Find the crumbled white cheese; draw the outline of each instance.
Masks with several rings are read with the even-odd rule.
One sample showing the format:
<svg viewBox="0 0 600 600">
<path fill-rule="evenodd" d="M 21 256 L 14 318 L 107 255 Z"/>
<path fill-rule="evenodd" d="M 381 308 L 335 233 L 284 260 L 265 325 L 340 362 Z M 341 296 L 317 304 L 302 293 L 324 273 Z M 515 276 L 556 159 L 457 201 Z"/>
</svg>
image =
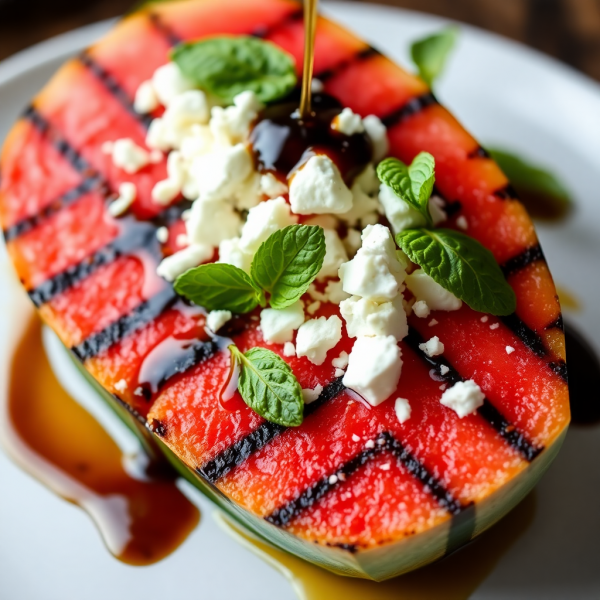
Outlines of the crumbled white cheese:
<svg viewBox="0 0 600 600">
<path fill-rule="evenodd" d="M 351 136 L 365 131 L 365 127 L 359 114 L 354 113 L 350 108 L 344 108 L 341 113 L 334 117 L 331 124 L 331 128 L 347 136 Z"/>
<path fill-rule="evenodd" d="M 427 326 L 432 327 L 438 324 L 438 321 L 436 319 L 432 319 Z"/>
<path fill-rule="evenodd" d="M 477 384 L 471 379 L 466 381 L 460 381 L 456 383 L 450 388 L 444 391 L 440 400 L 441 404 L 450 408 L 455 411 L 460 418 L 475 412 L 479 407 L 483 405 L 485 395 Z"/>
<path fill-rule="evenodd" d="M 334 372 L 334 375 L 336 378 L 343 377 L 345 373 L 344 369 L 336 368 Z"/>
<path fill-rule="evenodd" d="M 438 336 L 434 336 L 426 342 L 419 344 L 419 349 L 424 352 L 427 356 L 431 357 L 439 355 L 444 352 L 444 344 L 440 341 Z"/>
<path fill-rule="evenodd" d="M 411 408 L 408 400 L 404 398 L 397 398 L 394 405 L 395 411 L 398 421 L 402 424 L 410 418 L 411 412 Z"/>
<path fill-rule="evenodd" d="M 338 357 L 333 359 L 332 362 L 332 366 L 336 367 L 337 368 L 344 369 L 347 367 L 349 359 L 349 355 L 346 351 L 342 351 Z"/>
<path fill-rule="evenodd" d="M 289 189 L 287 185 L 279 180 L 271 173 L 268 173 L 260 176 L 260 191 L 269 198 L 275 198 L 288 193 Z"/>
<path fill-rule="evenodd" d="M 365 445 L 366 448 L 368 449 L 372 449 L 375 447 L 375 443 L 374 440 L 368 440 Z"/>
<path fill-rule="evenodd" d="M 382 303 L 377 303 L 369 299 L 353 296 L 340 304 L 340 312 L 346 323 L 347 332 L 349 337 L 366 336 L 392 336 L 399 341 L 408 334 L 408 328 L 406 316 L 402 303 L 402 296 L 397 296 L 393 301 Z"/>
<path fill-rule="evenodd" d="M 352 434 L 352 441 L 357 442 L 359 442 L 361 438 L 357 435 L 356 434 Z"/>
<path fill-rule="evenodd" d="M 433 224 L 435 226 L 439 225 L 443 221 L 447 220 L 447 215 L 444 209 L 445 207 L 445 201 L 440 197 L 436 195 L 432 195 L 429 201 L 429 209 Z"/>
<path fill-rule="evenodd" d="M 240 244 L 240 238 L 224 239 L 219 245 L 219 258 L 218 262 L 230 264 L 235 266 L 243 270 L 248 273 L 250 273 L 251 266 L 253 255 L 245 251 Z"/>
<path fill-rule="evenodd" d="M 330 302 L 334 304 L 340 304 L 344 300 L 351 296 L 343 290 L 342 283 L 339 279 L 332 279 L 326 284 L 325 291 L 326 301 Z"/>
<path fill-rule="evenodd" d="M 205 244 L 195 244 L 189 246 L 162 260 L 157 269 L 157 274 L 168 281 L 173 281 L 180 275 L 191 268 L 195 267 L 211 259 L 213 255 L 213 248 Z"/>
<path fill-rule="evenodd" d="M 412 307 L 413 313 L 419 318 L 424 318 L 428 317 L 430 313 L 430 309 L 426 302 L 421 300 L 414 303 Z"/>
<path fill-rule="evenodd" d="M 380 187 L 379 200 L 382 206 L 387 219 L 390 223 L 395 234 L 409 228 L 421 227 L 425 225 L 425 219 L 422 214 L 406 202 L 397 196 L 393 189 L 382 183 Z M 431 196 L 429 203 L 429 210 L 434 226 L 447 219 L 447 215 L 443 209 L 444 203 L 442 199 L 437 196 Z"/>
<path fill-rule="evenodd" d="M 311 81 L 311 92 L 317 94 L 322 93 L 324 90 L 324 85 L 322 81 L 314 77 Z"/>
<path fill-rule="evenodd" d="M 206 244 L 215 247 L 225 240 L 233 238 L 239 234 L 241 227 L 241 219 L 238 213 L 226 202 L 206 200 L 197 200 L 192 204 L 190 217 L 185 223 L 187 235 L 190 243 Z"/>
<path fill-rule="evenodd" d="M 452 311 L 460 309 L 463 302 L 436 282 L 421 269 L 417 269 L 411 274 L 406 277 L 406 286 L 414 295 L 418 301 L 424 300 L 431 310 L 437 310 Z"/>
<path fill-rule="evenodd" d="M 232 315 L 231 311 L 227 310 L 214 310 L 209 312 L 206 319 L 206 323 L 208 327 L 212 332 L 216 333 L 223 325 L 232 319 Z"/>
<path fill-rule="evenodd" d="M 386 127 L 378 117 L 374 115 L 369 115 L 363 119 L 364 127 L 371 140 L 373 147 L 373 161 L 378 162 L 384 158 L 387 154 L 389 149 L 389 144 Z"/>
<path fill-rule="evenodd" d="M 219 148 L 210 153 L 195 158 L 192 162 L 189 172 L 196 185 L 199 196 L 202 200 L 224 200 L 232 196 L 236 189 L 250 174 L 253 168 L 252 158 L 247 147 L 243 144 L 238 144 L 232 147 Z"/>
<path fill-rule="evenodd" d="M 208 101 L 206 95 L 201 90 L 188 90 L 174 97 L 167 108 L 162 118 L 169 127 L 181 130 L 189 135 L 185 130 L 195 124 L 204 124 L 208 123 L 210 114 Z"/>
<path fill-rule="evenodd" d="M 356 229 L 350 228 L 347 233 L 347 235 L 343 242 L 349 257 L 354 257 L 361 245 L 361 232 Z"/>
<path fill-rule="evenodd" d="M 366 401 L 375 406 L 383 402 L 396 390 L 401 373 L 402 366 L 401 353 L 395 338 L 391 336 L 376 336 L 374 337 L 359 337 L 355 343 L 350 354 L 348 368 L 343 379 L 343 384 L 361 395 Z"/>
<path fill-rule="evenodd" d="M 301 325 L 298 331 L 296 342 L 296 351 L 298 357 L 306 356 L 313 364 L 320 365 L 324 362 L 328 351 L 337 345 L 342 336 L 342 321 L 335 314 L 328 318 L 324 317 L 307 321 Z"/>
<path fill-rule="evenodd" d="M 179 247 L 184 247 L 188 245 L 189 244 L 189 240 L 187 234 L 182 233 L 177 235 L 176 240 L 176 245 Z"/>
<path fill-rule="evenodd" d="M 295 345 L 291 342 L 285 342 L 283 350 L 283 355 L 286 357 L 292 357 L 296 356 L 296 352 Z"/>
<path fill-rule="evenodd" d="M 194 88 L 193 83 L 184 76 L 176 63 L 170 62 L 156 69 L 152 78 L 152 84 L 155 92 L 161 104 L 168 106 L 176 97 L 184 92 Z"/>
<path fill-rule="evenodd" d="M 323 390 L 323 386 L 319 384 L 313 389 L 308 388 L 306 389 L 302 389 L 303 398 L 305 404 L 310 404 L 318 399 Z M 337 482 L 337 477 L 336 480 Z"/>
<path fill-rule="evenodd" d="M 127 382 L 125 379 L 121 379 L 115 383 L 114 386 L 115 390 L 120 393 L 124 393 L 127 389 L 128 387 Z"/>
<path fill-rule="evenodd" d="M 110 149 L 112 157 L 113 164 L 127 173 L 132 174 L 137 172 L 151 162 L 149 153 L 143 148 L 139 146 L 130 138 L 121 138 L 102 148 L 106 151 Z"/>
<path fill-rule="evenodd" d="M 340 218 L 344 220 L 349 226 L 354 227 L 358 226 L 363 227 L 377 223 L 379 219 L 379 210 L 380 204 L 378 198 L 370 195 L 365 189 L 358 177 L 353 183 L 351 189 L 353 199 L 351 209 L 347 212 L 340 215 Z"/>
<path fill-rule="evenodd" d="M 499 323 L 494 323 L 489 326 L 490 330 L 495 330 L 499 328 Z"/>
<path fill-rule="evenodd" d="M 486 323 L 489 319 L 490 318 L 486 315 L 482 316 L 480 320 L 482 323 Z"/>
<path fill-rule="evenodd" d="M 179 194 L 181 190 L 180 186 L 172 180 L 166 179 L 157 182 L 154 186 L 151 193 L 152 200 L 158 205 L 165 206 L 171 203 Z"/>
<path fill-rule="evenodd" d="M 263 106 L 253 91 L 244 91 L 234 97 L 233 101 L 233 105 L 223 108 L 218 106 L 212 107 L 211 114 L 210 127 L 217 144 L 224 145 L 236 144 L 245 141 L 249 134 L 250 126 L 257 116 Z"/>
<path fill-rule="evenodd" d="M 396 255 L 395 244 L 388 229 L 380 224 L 367 226 L 362 235 L 362 246 L 352 260 L 340 266 L 339 275 L 345 292 L 373 300 L 377 302 L 385 302 L 393 299 L 397 296 L 406 274 Z"/>
<path fill-rule="evenodd" d="M 345 248 L 336 231 L 331 229 L 324 229 L 326 251 L 322 266 L 317 276 L 318 281 L 331 277 L 337 277 L 338 271 L 341 265 L 349 260 Z"/>
<path fill-rule="evenodd" d="M 306 312 L 311 315 L 313 315 L 320 309 L 321 305 L 322 304 L 320 300 L 316 300 L 309 304 L 306 308 Z"/>
<path fill-rule="evenodd" d="M 339 226 L 339 220 L 336 216 L 328 214 L 318 215 L 312 216 L 303 221 L 303 224 L 308 225 L 319 226 L 326 230 L 336 230 Z"/>
<path fill-rule="evenodd" d="M 126 212 L 133 204 L 137 196 L 137 188 L 133 183 L 125 182 L 120 184 L 118 189 L 119 195 L 108 207 L 108 211 L 111 216 L 116 217 L 120 216 Z"/>
<path fill-rule="evenodd" d="M 158 228 L 156 232 L 156 236 L 158 241 L 163 244 L 167 242 L 169 238 L 169 231 L 167 227 L 163 226 L 162 226 Z"/>
<path fill-rule="evenodd" d="M 515 348 L 511 346 L 506 346 L 505 350 L 508 355 L 512 354 L 515 350 Z"/>
<path fill-rule="evenodd" d="M 329 484 L 332 485 L 336 484 L 338 481 L 338 476 L 334 474 L 333 474 L 329 476 L 328 481 Z"/>
<path fill-rule="evenodd" d="M 240 242 L 241 246 L 245 251 L 253 254 L 257 251 L 260 245 L 264 241 L 273 233 L 278 230 L 293 224 L 297 223 L 297 218 L 290 213 L 290 207 L 283 197 L 278 198 L 262 202 L 250 210 L 248 214 L 247 220 L 243 227 Z"/>
<path fill-rule="evenodd" d="M 450 368 L 446 365 L 441 365 L 440 368 L 440 373 L 443 377 L 444 376 L 450 371 Z"/>
<path fill-rule="evenodd" d="M 461 215 L 456 220 L 456 226 L 463 230 L 467 230 L 468 228 L 468 222 L 465 216 Z"/>
<path fill-rule="evenodd" d="M 296 330 L 304 323 L 304 311 L 302 302 L 299 300 L 293 304 L 283 309 L 276 309 L 268 308 L 261 311 L 260 318 L 260 325 L 265 341 L 272 343 L 276 343 L 283 344 L 292 340 L 294 330 Z"/>
<path fill-rule="evenodd" d="M 139 114 L 148 114 L 155 110 L 159 105 L 159 100 L 154 88 L 152 81 L 148 80 L 141 83 L 136 92 L 134 100 L 134 110 Z"/>
<path fill-rule="evenodd" d="M 380 469 L 384 471 L 389 471 L 391 467 L 391 464 L 388 462 L 380 465 L 379 466 Z"/>
<path fill-rule="evenodd" d="M 290 203 L 294 214 L 316 214 L 331 213 L 336 214 L 348 212 L 351 208 L 353 199 L 352 194 L 344 182 L 339 170 L 329 157 L 322 155 L 318 155 L 310 158 L 293 176 L 290 186 Z"/>
</svg>

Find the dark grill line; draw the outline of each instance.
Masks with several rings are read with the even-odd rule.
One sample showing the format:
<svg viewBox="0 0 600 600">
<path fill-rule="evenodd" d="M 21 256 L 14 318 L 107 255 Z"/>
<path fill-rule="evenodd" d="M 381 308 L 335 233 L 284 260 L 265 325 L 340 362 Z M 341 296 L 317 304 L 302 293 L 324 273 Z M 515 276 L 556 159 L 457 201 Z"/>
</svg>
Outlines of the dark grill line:
<svg viewBox="0 0 600 600">
<path fill-rule="evenodd" d="M 82 182 L 43 208 L 36 214 L 22 219 L 15 224 L 4 230 L 3 234 L 7 242 L 14 240 L 35 228 L 48 219 L 59 212 L 63 209 L 79 200 L 82 196 L 97 188 L 101 193 L 106 194 L 106 190 L 104 190 L 101 179 L 95 176 L 90 176 L 82 181 Z"/>
<path fill-rule="evenodd" d="M 129 313 L 121 317 L 102 330 L 90 336 L 84 341 L 71 349 L 77 358 L 82 362 L 99 354 L 132 333 L 138 330 L 157 317 L 176 301 L 177 296 L 172 287 L 168 286 L 167 288 L 136 307 Z"/>
<path fill-rule="evenodd" d="M 564 330 L 564 325 L 563 316 L 561 312 L 556 319 L 548 324 L 543 328 L 546 330 L 550 330 L 556 328 L 561 329 L 559 330 Z"/>
<path fill-rule="evenodd" d="M 150 115 L 141 115 L 134 110 L 133 104 L 131 99 L 114 77 L 92 58 L 88 51 L 83 51 L 79 56 L 80 61 L 97 79 L 105 88 L 121 105 L 127 112 L 137 120 L 146 128 L 148 128 L 153 117 Z"/>
<path fill-rule="evenodd" d="M 412 116 L 420 112 L 427 107 L 432 105 L 439 104 L 433 93 L 428 92 L 420 96 L 413 98 L 404 105 L 385 116 L 381 120 L 388 130 Z"/>
<path fill-rule="evenodd" d="M 504 274 L 507 278 L 535 262 L 540 261 L 546 261 L 540 245 L 537 244 L 528 248 L 527 248 L 519 254 L 505 262 L 501 267 Z"/>
<path fill-rule="evenodd" d="M 497 197 L 504 200 L 518 200 L 519 198 L 517 193 L 514 187 L 510 183 L 502 188 L 495 191 L 494 194 Z"/>
<path fill-rule="evenodd" d="M 500 413 L 486 397 L 483 406 L 479 407 L 478 412 L 502 438 L 528 461 L 532 461 L 543 449 L 532 442 Z M 403 340 L 434 372 L 437 380 L 453 385 L 464 380 L 455 368 L 442 356 L 429 357 L 418 346 L 426 340 L 413 328 L 410 328 L 408 336 Z M 442 365 L 448 369 L 446 373 L 442 374 L 441 369 Z"/>
<path fill-rule="evenodd" d="M 169 44 L 170 46 L 174 47 L 183 42 L 183 39 L 179 36 L 169 27 L 164 23 L 158 14 L 154 13 L 149 13 L 148 16 L 149 20 L 158 32 L 162 34 Z"/>
<path fill-rule="evenodd" d="M 280 434 L 284 432 L 287 428 L 283 426 L 266 421 L 249 434 L 221 452 L 215 457 L 196 470 L 200 475 L 213 484 L 223 477 L 233 469 L 241 464 L 253 454 L 268 444 Z M 338 378 L 327 385 L 316 401 L 305 406 L 304 413 L 305 418 L 313 413 L 326 403 L 338 396 L 345 388 L 342 383 L 342 378 Z"/>
<path fill-rule="evenodd" d="M 345 463 L 334 472 L 323 477 L 311 485 L 293 500 L 278 508 L 264 519 L 279 527 L 285 527 L 304 510 L 312 506 L 333 489 L 340 485 L 344 481 L 381 452 L 387 450 L 403 465 L 410 474 L 423 484 L 426 490 L 432 494 L 440 505 L 454 515 L 460 513 L 464 508 L 443 485 L 440 481 L 431 474 L 426 467 L 410 454 L 394 436 L 388 432 L 383 432 L 377 438 L 372 448 L 365 447 L 360 453 Z M 336 479 L 331 480 L 333 474 Z"/>
<path fill-rule="evenodd" d="M 299 8 L 285 16 L 282 20 L 269 26 L 262 26 L 258 27 L 249 34 L 258 38 L 265 38 L 274 33 L 278 29 L 296 21 L 301 21 L 303 18 L 303 9 Z"/>
<path fill-rule="evenodd" d="M 520 319 L 515 313 L 511 314 L 511 315 L 499 317 L 506 327 L 510 329 L 531 351 L 539 357 L 542 358 L 546 357 L 548 352 L 540 336 Z"/>
<path fill-rule="evenodd" d="M 489 159 L 490 155 L 487 150 L 481 146 L 476 147 L 473 151 L 469 152 L 468 157 L 470 159 L 474 159 L 478 158 Z"/>
<path fill-rule="evenodd" d="M 342 61 L 336 65 L 315 74 L 314 77 L 320 81 L 325 82 L 331 79 L 347 68 L 356 63 L 361 62 L 375 56 L 380 56 L 381 54 L 378 50 L 370 46 L 356 52 L 353 56 Z"/>
</svg>

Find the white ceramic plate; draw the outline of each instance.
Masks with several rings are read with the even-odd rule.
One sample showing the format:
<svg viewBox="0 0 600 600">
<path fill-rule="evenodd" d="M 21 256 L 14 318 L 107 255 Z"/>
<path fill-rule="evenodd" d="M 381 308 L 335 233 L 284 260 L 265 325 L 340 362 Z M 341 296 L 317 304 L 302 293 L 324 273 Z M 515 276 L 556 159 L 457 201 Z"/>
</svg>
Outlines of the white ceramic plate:
<svg viewBox="0 0 600 600">
<path fill-rule="evenodd" d="M 600 268 L 600 86 L 568 68 L 521 45 L 465 26 L 456 54 L 436 93 L 483 143 L 506 146 L 555 169 L 572 190 L 579 206 L 575 217 L 560 227 L 538 227 L 543 246 L 557 282 L 578 294 L 584 309 L 567 317 L 579 325 L 600 352 Z M 179 550 L 157 565 L 140 569 L 123 565 L 107 554 L 89 518 L 39 485 L 0 452 L 0 595 L 3 600 L 69 600 L 74 598 L 123 600 L 142 595 L 147 600 L 172 597 L 224 600 L 233 598 L 290 600 L 297 597 L 281 575 L 223 534 L 215 524 L 210 503 L 195 494 L 203 512 L 202 523 Z M 600 534 L 600 467 L 600 428 L 572 428 L 561 453 L 537 489 L 534 521 L 472 597 L 479 599 L 577 599 L 600 598 L 600 553 L 597 538 Z M 64 60 L 91 43 L 111 27 L 108 21 L 74 31 L 34 47 L 0 63 L 0 141 L 27 102 Z M 352 3 L 326 3 L 325 11 L 407 66 L 409 41 L 446 24 L 442 19 L 396 9 Z M 4 250 L 0 248 L 0 351 L 0 393 L 4 393 L 8 357 L 16 329 L 16 310 Z M 51 336 L 46 336 L 61 379 L 94 412 L 98 405 L 90 401 L 85 383 L 69 367 Z M 131 447 L 131 438 L 105 413 L 97 414 L 115 432 L 122 447 Z"/>
</svg>

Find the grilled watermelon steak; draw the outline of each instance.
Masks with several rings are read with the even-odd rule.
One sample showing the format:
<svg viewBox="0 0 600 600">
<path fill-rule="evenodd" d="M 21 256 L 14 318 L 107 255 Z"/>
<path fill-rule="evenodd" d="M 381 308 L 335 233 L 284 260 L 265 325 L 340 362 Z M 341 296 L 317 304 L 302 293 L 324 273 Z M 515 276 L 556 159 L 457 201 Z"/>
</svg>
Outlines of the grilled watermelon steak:
<svg viewBox="0 0 600 600">
<path fill-rule="evenodd" d="M 151 5 L 124 19 L 101 41 L 64 66 L 34 100 L 7 137 L 1 157 L 0 217 L 8 249 L 22 282 L 42 316 L 116 409 L 161 447 L 178 469 L 238 522 L 269 542 L 339 574 L 382 580 L 425 565 L 458 548 L 501 518 L 531 490 L 557 453 L 570 420 L 561 314 L 554 285 L 531 221 L 501 170 L 420 80 L 347 31 L 323 17 L 317 20 L 314 109 L 327 126 L 316 131 L 312 150 L 282 141 L 274 152 L 274 135 L 290 129 L 282 122 L 299 103 L 297 90 L 258 104 L 257 95 L 239 95 L 231 108 L 219 108 L 216 94 L 204 94 L 170 60 L 172 48 L 197 40 L 263 40 L 270 54 L 280 48 L 278 68 L 294 65 L 300 79 L 305 39 L 301 6 L 288 0 L 193 0 Z M 430 206 L 444 230 L 463 232 L 489 249 L 517 298 L 513 314 L 479 313 L 438 286 L 438 301 L 421 301 L 418 281 L 429 278 L 396 249 L 385 228 L 403 229 L 390 206 L 409 211 L 400 198 L 379 202 L 376 189 L 359 190 L 384 155 L 409 163 L 423 151 L 435 160 L 435 186 Z M 269 234 L 295 224 L 323 226 L 328 247 L 320 274 L 299 302 L 284 309 L 288 325 L 279 329 L 281 313 L 259 306 L 243 314 L 211 313 L 175 292 L 172 280 L 187 268 L 219 259 L 240 266 Z M 235 390 L 224 394 L 231 371 L 231 343 L 241 352 L 264 347 L 287 362 L 303 393 L 299 427 L 248 406 Z M 337 278 L 358 248 L 362 230 L 394 247 L 384 260 L 394 262 L 396 289 L 370 302 L 368 290 L 349 301 Z M 198 140 L 214 140 L 216 123 L 228 129 L 232 142 L 221 147 L 234 167 L 222 181 L 204 166 L 204 178 L 177 184 L 174 166 Z M 385 317 L 350 323 L 360 303 L 409 319 L 374 337 L 363 328 L 392 327 Z M 164 141 L 164 127 L 183 96 L 191 102 L 178 115 L 178 140 Z M 392 340 L 390 364 L 369 354 L 374 340 Z M 235 201 L 213 197 L 240 178 L 249 192 L 229 191 Z M 332 210 L 308 207 L 326 197 L 317 180 L 332 189 Z M 356 219 L 344 215 L 360 196 L 364 210 Z M 379 370 L 380 378 L 362 386 L 351 381 Z M 262 303 L 290 302 L 270 288 Z M 202 234 L 194 239 L 192 227 L 204 215 Z M 475 403 L 464 409 L 466 391 Z"/>
</svg>

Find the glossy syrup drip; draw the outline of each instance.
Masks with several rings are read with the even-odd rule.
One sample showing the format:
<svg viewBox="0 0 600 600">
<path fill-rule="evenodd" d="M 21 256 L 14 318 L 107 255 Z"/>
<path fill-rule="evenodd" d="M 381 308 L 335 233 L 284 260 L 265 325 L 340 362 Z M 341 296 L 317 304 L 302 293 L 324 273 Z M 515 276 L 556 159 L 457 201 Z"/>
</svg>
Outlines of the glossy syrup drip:
<svg viewBox="0 0 600 600">
<path fill-rule="evenodd" d="M 573 209 L 571 202 L 556 198 L 550 195 L 544 194 L 519 186 L 515 185 L 519 196 L 519 200 L 523 203 L 531 217 L 537 220 L 547 222 L 562 222 L 570 215 Z"/>
<path fill-rule="evenodd" d="M 126 457 L 102 426 L 61 387 L 50 366 L 41 342 L 41 327 L 38 318 L 32 318 L 13 356 L 6 410 L 6 444 L 14 459 L 46 486 L 70 502 L 84 509 L 96 524 L 109 551 L 118 559 L 131 565 L 147 565 L 157 562 L 171 553 L 183 542 L 199 522 L 199 510 L 177 489 L 174 472 L 163 463 L 150 462 L 146 455 Z"/>
<path fill-rule="evenodd" d="M 565 335 L 569 383 L 569 392 L 572 423 L 580 425 L 590 425 L 600 423 L 600 391 L 598 387 L 600 380 L 600 359 L 592 347 L 581 334 L 572 325 L 565 323 Z"/>
<path fill-rule="evenodd" d="M 466 600 L 485 581 L 500 559 L 527 529 L 533 521 L 535 510 L 535 497 L 532 493 L 497 525 L 460 550 L 438 562 L 402 576 L 381 583 L 339 576 L 315 566 L 258 540 L 244 532 L 227 517 L 219 513 L 217 517 L 219 523 L 229 534 L 280 572 L 290 581 L 300 600 L 330 600 L 340 598 L 348 600 Z"/>
<path fill-rule="evenodd" d="M 329 156 L 339 169 L 346 183 L 350 184 L 372 159 L 372 144 L 365 132 L 349 136 L 332 129 L 331 124 L 334 117 L 340 113 L 342 108 L 334 98 L 324 94 L 312 96 L 312 115 L 304 119 L 299 116 L 297 100 L 268 106 L 261 114 L 250 136 L 250 141 L 254 150 L 259 172 L 272 172 L 288 177 L 314 154 L 324 154 Z"/>
</svg>

